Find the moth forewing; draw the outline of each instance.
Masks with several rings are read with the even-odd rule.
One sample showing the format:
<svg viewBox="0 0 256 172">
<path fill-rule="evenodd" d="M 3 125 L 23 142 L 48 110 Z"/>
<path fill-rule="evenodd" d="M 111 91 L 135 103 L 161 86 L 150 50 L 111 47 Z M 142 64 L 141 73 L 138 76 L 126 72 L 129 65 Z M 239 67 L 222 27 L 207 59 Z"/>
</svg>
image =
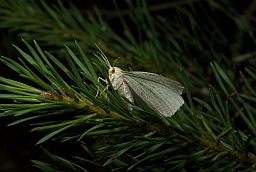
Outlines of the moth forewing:
<svg viewBox="0 0 256 172">
<path fill-rule="evenodd" d="M 128 71 L 130 72 L 125 72 L 125 74 L 130 76 L 152 81 L 158 83 L 167 87 L 171 89 L 175 92 L 181 95 L 184 88 L 180 83 L 176 81 L 171 79 L 158 74 L 146 72 L 134 71 Z"/>
<path fill-rule="evenodd" d="M 134 99 L 130 89 L 125 81 L 124 81 L 122 85 L 117 89 L 117 91 L 119 95 L 124 96 L 123 101 L 124 99 L 124 102 L 127 106 L 129 110 L 132 110 L 132 104 L 134 103 Z M 125 100 L 126 99 L 128 100 Z"/>
<path fill-rule="evenodd" d="M 133 97 L 130 89 L 126 82 L 127 81 L 124 81 L 121 86 L 117 89 L 118 93 L 118 94 L 122 95 L 129 100 L 130 103 L 134 103 L 134 98 Z"/>
<path fill-rule="evenodd" d="M 117 90 L 118 94 L 125 97 L 127 99 L 132 103 L 134 103 L 134 96 L 138 98 L 136 101 L 141 107 L 145 105 L 149 107 L 156 112 L 166 117 L 172 116 L 183 104 L 185 102 L 181 96 L 183 88 L 179 82 L 170 79 L 160 75 L 152 73 L 135 71 L 126 72 L 117 67 L 110 67 L 108 71 L 109 73 L 109 79 L 114 89 Z M 128 103 L 128 109 L 132 109 L 130 104 L 127 101 L 126 104 Z"/>
<path fill-rule="evenodd" d="M 152 78 L 152 73 L 148 73 L 145 75 L 150 74 L 150 77 L 146 79 L 144 76 L 142 78 L 140 72 L 132 72 L 132 75 L 129 75 L 130 72 L 126 72 L 124 76 L 125 80 L 133 93 L 137 95 L 136 96 L 140 98 L 139 102 L 140 101 L 143 101 L 143 103 L 138 102 L 135 98 L 136 103 L 143 105 L 144 104 L 151 108 L 158 113 L 166 117 L 171 116 L 183 105 L 184 101 L 182 97 L 180 95 L 182 91 L 182 87 L 178 82 L 174 82 L 176 85 L 173 87 L 163 84 L 162 85 L 161 80 L 166 78 L 164 77 L 160 78 Z M 153 74 L 153 76 L 160 76 L 162 75 Z M 169 82 L 171 81 L 167 81 L 165 82 Z"/>
</svg>

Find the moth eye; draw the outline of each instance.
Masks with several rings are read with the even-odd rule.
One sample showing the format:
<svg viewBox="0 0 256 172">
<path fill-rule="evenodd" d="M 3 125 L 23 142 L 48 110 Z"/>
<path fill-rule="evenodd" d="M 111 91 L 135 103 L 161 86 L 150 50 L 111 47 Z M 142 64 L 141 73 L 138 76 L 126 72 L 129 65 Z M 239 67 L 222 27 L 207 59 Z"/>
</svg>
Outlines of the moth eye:
<svg viewBox="0 0 256 172">
<path fill-rule="evenodd" d="M 115 73 L 115 69 L 113 67 L 111 70 L 111 73 Z"/>
</svg>

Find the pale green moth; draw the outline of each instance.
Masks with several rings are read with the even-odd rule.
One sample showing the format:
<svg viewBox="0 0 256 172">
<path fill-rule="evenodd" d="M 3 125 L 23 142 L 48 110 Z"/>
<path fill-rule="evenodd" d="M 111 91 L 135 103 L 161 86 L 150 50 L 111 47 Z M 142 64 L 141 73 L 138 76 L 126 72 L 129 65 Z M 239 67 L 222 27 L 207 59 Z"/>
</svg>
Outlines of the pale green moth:
<svg viewBox="0 0 256 172">
<path fill-rule="evenodd" d="M 128 99 L 132 103 L 134 103 L 134 99 L 140 106 L 144 107 L 147 106 L 153 110 L 157 113 L 165 117 L 170 117 L 184 104 L 184 100 L 181 96 L 183 88 L 181 84 L 178 82 L 169 78 L 154 73 L 135 71 L 124 71 L 117 67 L 112 67 L 109 62 L 105 55 L 102 52 L 102 57 L 106 64 L 109 68 L 108 72 L 110 81 L 114 89 L 117 90 L 118 94 L 123 96 Z"/>
</svg>

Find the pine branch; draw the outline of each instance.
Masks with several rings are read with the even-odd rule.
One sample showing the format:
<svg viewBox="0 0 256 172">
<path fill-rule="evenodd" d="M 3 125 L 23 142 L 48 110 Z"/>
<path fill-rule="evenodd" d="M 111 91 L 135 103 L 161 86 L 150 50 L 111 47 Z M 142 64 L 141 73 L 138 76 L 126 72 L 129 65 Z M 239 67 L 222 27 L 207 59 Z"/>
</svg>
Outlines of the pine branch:
<svg viewBox="0 0 256 172">
<path fill-rule="evenodd" d="M 240 14 L 229 1 L 207 1 L 203 3 L 192 4 L 187 7 L 174 9 L 175 16 L 173 20 L 157 15 L 151 15 L 145 1 L 127 1 L 127 5 L 136 12 L 129 18 L 136 27 L 137 38 L 116 4 L 117 11 L 122 25 L 124 38 L 119 37 L 103 19 L 99 11 L 95 10 L 97 17 L 90 14 L 87 21 L 74 6 L 67 8 L 59 1 L 58 6 L 50 6 L 43 2 L 38 4 L 33 1 L 4 1 L 0 6 L 0 27 L 8 28 L 20 33 L 26 39 L 36 38 L 40 44 L 57 47 L 53 54 L 43 51 L 35 41 L 33 47 L 24 41 L 29 53 L 15 46 L 22 57 L 18 62 L 2 56 L 0 61 L 15 71 L 24 79 L 23 83 L 6 78 L 0 77 L 1 99 L 6 99 L 12 103 L 0 104 L 0 116 L 4 117 L 13 115 L 18 119 L 9 125 L 13 125 L 29 120 L 33 125 L 33 132 L 43 131 L 47 135 L 37 142 L 42 145 L 49 140 L 72 142 L 77 140 L 81 141 L 82 154 L 73 158 L 69 157 L 63 158 L 45 150 L 45 152 L 56 164 L 52 165 L 41 161 L 34 160 L 35 165 L 42 170 L 49 171 L 83 171 L 106 170 L 121 171 L 125 170 L 146 171 L 204 170 L 217 171 L 251 171 L 255 170 L 256 123 L 255 114 L 256 92 L 254 88 L 256 78 L 253 60 L 248 61 L 246 67 L 229 58 L 234 50 L 227 48 L 232 42 L 222 26 L 218 25 L 212 17 L 220 12 L 233 23 Z M 106 66 L 96 54 L 88 54 L 96 51 L 95 43 L 110 56 L 118 57 L 120 53 L 126 57 L 122 62 L 130 65 L 134 61 L 134 67 L 146 69 L 160 73 L 175 73 L 179 75 L 185 87 L 186 103 L 172 118 L 165 118 L 136 106 L 130 112 L 112 87 L 104 93 L 105 85 L 98 82 L 98 76 L 108 79 Z M 197 11 L 202 11 L 206 20 L 202 23 L 199 16 Z M 254 35 L 253 19 L 248 32 Z M 64 52 L 59 53 L 57 48 L 61 46 L 66 45 Z M 104 96 L 95 97 L 98 87 Z M 202 97 L 196 90 L 208 90 Z M 55 54 L 59 54 L 65 62 L 56 59 Z M 243 121 L 243 127 L 237 124 L 237 121 Z M 35 84 L 28 85 L 27 80 Z M 79 43 L 73 42 L 74 37 Z M 102 32 L 102 25 L 106 30 Z M 108 95 L 107 99 L 104 94 Z"/>
<path fill-rule="evenodd" d="M 35 123 L 33 131 L 44 131 L 50 133 L 37 142 L 41 144 L 52 138 L 57 138 L 63 141 L 76 140 L 92 140 L 99 142 L 98 146 L 85 144 L 88 150 L 92 151 L 98 168 L 104 167 L 111 169 L 115 168 L 122 169 L 156 169 L 170 167 L 174 170 L 189 167 L 195 169 L 203 163 L 206 168 L 215 168 L 223 162 L 228 162 L 236 166 L 253 169 L 256 162 L 254 151 L 248 148 L 255 146 L 256 142 L 234 126 L 228 110 L 229 106 L 235 106 L 243 118 L 247 118 L 247 114 L 239 110 L 237 103 L 244 101 L 242 96 L 238 95 L 236 99 L 230 97 L 225 104 L 215 88 L 210 88 L 212 106 L 199 99 L 194 100 L 207 109 L 207 111 L 196 108 L 190 95 L 186 76 L 183 73 L 183 77 L 190 106 L 186 105 L 186 110 L 179 111 L 173 118 L 163 118 L 155 114 L 149 113 L 137 107 L 131 112 L 127 111 L 125 106 L 120 104 L 122 98 L 114 92 L 108 90 L 109 101 L 103 97 L 95 97 L 97 87 L 104 88 L 96 79 L 98 73 L 78 44 L 77 48 L 82 52 L 78 58 L 68 46 L 66 59 L 69 63 L 69 67 L 57 61 L 55 57 L 48 53 L 44 53 L 35 41 L 36 52 L 30 45 L 25 42 L 32 56 L 17 48 L 25 60 L 21 65 L 3 56 L 1 61 L 19 73 L 20 76 L 35 82 L 40 88 L 33 87 L 10 79 L 2 78 L 0 88 L 13 94 L 0 94 L 1 98 L 19 101 L 17 103 L 1 104 L 1 116 L 12 115 L 23 117 L 9 125 L 30 120 L 41 118 L 41 123 Z M 219 83 L 224 92 L 228 93 L 226 83 L 232 90 L 237 91 L 229 78 L 217 63 L 213 63 L 212 68 Z M 55 66 L 56 64 L 73 83 L 67 83 Z M 253 116 L 249 116 L 251 121 L 245 119 L 254 134 L 253 125 L 256 121 Z M 50 168 L 47 164 L 35 160 L 35 162 L 40 169 L 46 166 Z M 62 119 L 51 121 L 49 117 L 58 115 L 62 113 Z M 250 115 L 254 111 L 252 107 L 245 105 L 246 110 Z M 86 127 L 86 132 L 78 129 Z M 35 74 L 32 70 L 37 70 L 39 74 Z M 102 72 L 103 76 L 107 78 L 106 73 Z M 66 113 L 70 117 L 64 119 Z M 76 164 L 86 169 L 82 164 Z M 89 158 L 90 163 L 95 161 Z M 97 67 L 101 63 L 95 64 Z M 77 170 L 77 167 L 71 167 Z"/>
</svg>

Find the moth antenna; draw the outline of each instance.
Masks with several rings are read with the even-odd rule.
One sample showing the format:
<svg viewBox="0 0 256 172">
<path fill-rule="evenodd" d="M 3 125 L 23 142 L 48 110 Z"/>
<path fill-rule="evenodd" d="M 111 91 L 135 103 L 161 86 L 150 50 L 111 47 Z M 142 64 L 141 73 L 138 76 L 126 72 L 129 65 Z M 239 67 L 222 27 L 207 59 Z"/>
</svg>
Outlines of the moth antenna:
<svg viewBox="0 0 256 172">
<path fill-rule="evenodd" d="M 114 68 L 116 61 L 117 63 L 117 59 L 118 60 L 122 57 L 119 57 L 114 61 L 113 66 Z"/>
<path fill-rule="evenodd" d="M 95 43 L 96 47 L 98 48 L 100 52 L 98 52 L 102 58 L 109 68 L 111 67 L 110 63 L 106 56 L 102 51 L 99 46 Z"/>
</svg>

